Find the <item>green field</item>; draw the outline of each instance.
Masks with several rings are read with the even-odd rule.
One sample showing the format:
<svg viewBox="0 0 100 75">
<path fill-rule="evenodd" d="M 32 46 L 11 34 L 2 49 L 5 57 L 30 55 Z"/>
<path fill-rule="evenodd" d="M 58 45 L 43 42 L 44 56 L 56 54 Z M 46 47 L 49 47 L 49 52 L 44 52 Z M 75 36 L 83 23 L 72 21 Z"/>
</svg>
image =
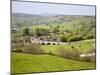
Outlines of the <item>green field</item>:
<svg viewBox="0 0 100 75">
<path fill-rule="evenodd" d="M 57 23 L 46 25 L 37 25 L 39 26 L 36 25 L 32 26 L 32 29 L 35 30 L 37 28 L 41 28 L 51 30 L 56 27 L 57 27 L 59 24 L 59 28 L 61 31 L 65 30 L 69 30 L 70 31 L 74 30 L 75 27 L 73 27 L 73 22 L 69 23 L 61 23 L 60 26 L 59 23 Z M 52 26 L 52 27 L 51 28 L 51 26 Z"/>
<path fill-rule="evenodd" d="M 95 46 L 95 40 L 93 38 L 92 40 L 88 40 L 80 41 L 73 43 L 72 43 L 69 45 L 43 45 L 41 46 L 43 50 L 47 53 L 51 52 L 56 54 L 57 50 L 59 47 L 63 47 L 67 49 L 68 50 L 69 48 L 70 50 L 73 45 L 74 47 L 75 48 L 79 48 L 79 50 L 83 53 L 87 53 L 88 52 L 94 48 L 95 48 L 94 44 Z M 82 47 L 79 47 L 80 46 Z"/>
<path fill-rule="evenodd" d="M 29 73 L 42 72 L 46 72 L 61 71 L 76 70 L 80 70 L 91 69 L 95 69 L 95 63 L 83 62 L 72 60 L 67 59 L 56 56 L 46 55 L 41 55 L 43 54 L 39 55 L 30 54 L 16 53 L 12 53 L 12 73 L 14 74 Z"/>
</svg>

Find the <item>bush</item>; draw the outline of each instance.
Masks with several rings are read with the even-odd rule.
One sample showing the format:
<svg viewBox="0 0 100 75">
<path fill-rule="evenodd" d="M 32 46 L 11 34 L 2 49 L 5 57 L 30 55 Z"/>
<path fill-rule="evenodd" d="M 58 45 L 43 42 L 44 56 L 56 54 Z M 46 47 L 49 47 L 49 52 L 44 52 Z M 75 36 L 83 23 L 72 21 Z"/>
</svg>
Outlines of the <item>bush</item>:
<svg viewBox="0 0 100 75">
<path fill-rule="evenodd" d="M 20 44 L 16 44 L 12 49 L 13 52 L 18 52 L 31 53 L 35 53 L 33 54 L 40 53 L 44 53 L 44 51 L 42 50 L 40 45 L 35 43 L 34 44 L 26 43 L 22 44 L 24 43 L 18 43 Z"/>
<path fill-rule="evenodd" d="M 42 50 L 40 45 L 38 44 L 26 44 L 24 48 L 24 52 L 27 53 L 34 53 L 32 54 L 44 53 L 44 51 Z"/>
<path fill-rule="evenodd" d="M 89 56 L 81 57 L 79 56 L 83 53 L 77 48 L 67 48 L 67 49 L 62 46 L 61 46 L 57 48 L 57 54 L 56 55 L 69 59 L 77 60 L 87 62 L 94 62 L 92 63 L 96 62 L 96 58 L 94 54 L 94 56 Z M 91 52 L 91 51 L 88 53 L 94 53 L 96 52 Z"/>
<path fill-rule="evenodd" d="M 96 62 L 96 58 L 95 51 L 96 53 L 95 48 L 93 48 L 86 53 L 91 54 L 95 53 L 93 54 L 95 55 L 89 56 L 81 57 L 80 59 L 81 61 L 92 62 Z"/>
<path fill-rule="evenodd" d="M 66 57 L 66 52 L 67 52 L 65 48 L 61 46 L 57 48 L 57 55 L 61 56 L 62 57 Z"/>
<path fill-rule="evenodd" d="M 74 48 L 73 44 L 71 47 L 72 48 Z"/>
<path fill-rule="evenodd" d="M 61 41 L 63 42 L 67 42 L 67 39 L 65 35 L 62 35 L 60 38 Z"/>
<path fill-rule="evenodd" d="M 88 34 L 83 38 L 86 39 L 90 39 L 94 38 L 94 35 L 92 34 Z"/>
<path fill-rule="evenodd" d="M 24 43 L 23 42 L 19 40 L 20 41 L 15 43 L 17 44 L 12 43 L 12 51 L 15 52 L 23 52 Z"/>
<path fill-rule="evenodd" d="M 64 57 L 70 59 L 79 60 L 79 58 L 81 53 L 78 48 L 67 48 L 67 49 L 63 47 L 59 47 L 57 50 L 58 55 L 62 57 Z"/>
<path fill-rule="evenodd" d="M 79 44 L 79 48 L 81 48 L 81 44 Z"/>
<path fill-rule="evenodd" d="M 87 56 L 79 59 L 82 61 L 89 62 L 96 62 L 95 56 Z"/>
<path fill-rule="evenodd" d="M 74 36 L 70 36 L 68 39 L 69 43 L 71 41 L 79 41 L 85 39 L 80 35 L 72 35 Z"/>
<path fill-rule="evenodd" d="M 49 51 L 49 53 L 46 54 L 52 55 L 56 55 L 51 51 Z"/>
<path fill-rule="evenodd" d="M 23 49 L 21 48 L 16 48 L 11 51 L 15 52 L 23 52 Z"/>
<path fill-rule="evenodd" d="M 40 36 L 44 36 L 42 35 L 46 36 L 49 35 L 49 30 L 44 28 L 36 28 L 35 31 L 35 35 Z"/>
<path fill-rule="evenodd" d="M 23 36 L 29 35 L 30 33 L 29 28 L 24 28 L 23 31 Z"/>
</svg>

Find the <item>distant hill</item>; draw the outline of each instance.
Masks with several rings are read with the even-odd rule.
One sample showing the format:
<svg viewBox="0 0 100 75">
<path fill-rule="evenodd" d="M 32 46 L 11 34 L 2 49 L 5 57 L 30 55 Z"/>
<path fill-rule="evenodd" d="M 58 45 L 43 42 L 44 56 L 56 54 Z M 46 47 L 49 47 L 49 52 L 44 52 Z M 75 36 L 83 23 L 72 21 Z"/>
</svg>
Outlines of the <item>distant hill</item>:
<svg viewBox="0 0 100 75">
<path fill-rule="evenodd" d="M 35 14 L 31 14 L 17 13 L 12 13 L 12 28 L 18 27 L 17 28 L 25 26 L 39 25 L 44 25 L 42 24 L 49 25 L 47 24 L 57 23 L 70 22 L 78 19 L 89 18 L 93 18 L 96 16 L 92 16 L 78 15 L 69 15 L 55 14 L 41 14 L 39 15 Z"/>
<path fill-rule="evenodd" d="M 12 16 L 21 17 L 43 17 L 45 16 L 38 15 L 34 14 L 36 15 L 29 14 L 19 13 L 12 13 Z"/>
</svg>

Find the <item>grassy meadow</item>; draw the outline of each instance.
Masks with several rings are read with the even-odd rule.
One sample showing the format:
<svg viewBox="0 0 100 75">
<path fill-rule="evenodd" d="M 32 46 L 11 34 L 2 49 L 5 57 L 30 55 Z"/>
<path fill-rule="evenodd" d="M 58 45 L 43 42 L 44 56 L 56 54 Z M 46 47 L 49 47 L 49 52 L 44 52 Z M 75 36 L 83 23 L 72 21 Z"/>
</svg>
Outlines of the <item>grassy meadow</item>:
<svg viewBox="0 0 100 75">
<path fill-rule="evenodd" d="M 78 61 L 67 59 L 61 57 L 49 55 L 42 55 L 44 54 L 39 55 L 31 54 L 17 53 L 13 52 L 12 55 L 12 75 L 13 73 L 16 74 L 20 74 L 31 73 L 44 72 L 63 71 L 78 70 L 94 69 L 95 69 L 95 63 L 84 62 Z"/>
<path fill-rule="evenodd" d="M 55 54 L 56 54 L 57 50 L 59 47 L 63 47 L 67 49 L 71 49 L 72 45 L 74 48 L 79 48 L 82 53 L 86 53 L 90 51 L 91 51 L 91 49 L 95 47 L 95 40 L 93 39 L 91 40 L 87 40 L 75 42 L 73 44 L 73 42 L 69 45 L 70 44 L 64 45 L 43 45 L 41 46 L 43 50 L 47 53 L 51 52 Z"/>
</svg>

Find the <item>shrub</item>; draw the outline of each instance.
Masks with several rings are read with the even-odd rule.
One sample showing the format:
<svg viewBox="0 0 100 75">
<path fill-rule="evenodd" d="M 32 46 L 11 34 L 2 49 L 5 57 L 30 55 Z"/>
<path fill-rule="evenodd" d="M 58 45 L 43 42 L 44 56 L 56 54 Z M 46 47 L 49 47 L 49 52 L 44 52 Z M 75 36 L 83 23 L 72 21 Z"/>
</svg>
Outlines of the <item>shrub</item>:
<svg viewBox="0 0 100 75">
<path fill-rule="evenodd" d="M 60 38 L 61 41 L 63 42 L 67 42 L 67 39 L 65 35 L 62 35 Z"/>
<path fill-rule="evenodd" d="M 34 53 L 32 54 L 44 53 L 44 51 L 42 50 L 40 45 L 38 44 L 26 44 L 24 48 L 24 52 L 27 53 Z"/>
<path fill-rule="evenodd" d="M 79 48 L 81 48 L 81 44 L 79 44 Z"/>
<path fill-rule="evenodd" d="M 92 56 L 91 58 L 91 62 L 96 62 L 96 56 Z"/>
<path fill-rule="evenodd" d="M 24 28 L 23 31 L 23 36 L 29 35 L 30 34 L 29 29 L 30 28 Z"/>
<path fill-rule="evenodd" d="M 88 34 L 83 38 L 86 39 L 90 39 L 94 38 L 94 35 L 92 34 Z"/>
<path fill-rule="evenodd" d="M 73 44 L 71 47 L 72 48 L 74 48 Z"/>
<path fill-rule="evenodd" d="M 23 52 L 24 43 L 20 41 L 18 42 L 15 43 L 17 44 L 12 43 L 12 51 L 15 52 Z"/>
<path fill-rule="evenodd" d="M 48 54 L 51 55 L 56 55 L 51 51 L 50 50 Z"/>
<path fill-rule="evenodd" d="M 70 36 L 68 39 L 68 41 L 78 41 L 83 40 L 83 37 L 80 35 L 72 35 L 74 36 Z"/>
<path fill-rule="evenodd" d="M 23 49 L 21 48 L 16 48 L 11 51 L 15 52 L 23 52 Z"/>
<path fill-rule="evenodd" d="M 96 62 L 96 58 L 95 51 L 96 53 L 95 48 L 96 47 L 93 48 L 86 53 L 88 54 L 92 54 L 92 56 L 86 56 L 82 58 L 80 58 L 81 61 L 92 62 Z M 94 55 L 93 56 L 93 54 L 94 54 Z"/>
<path fill-rule="evenodd" d="M 57 55 L 61 56 L 62 57 L 66 57 L 66 52 L 67 52 L 65 48 L 61 46 L 57 48 Z"/>
<path fill-rule="evenodd" d="M 95 56 L 87 56 L 79 59 L 82 61 L 89 62 L 96 62 Z"/>
<path fill-rule="evenodd" d="M 72 36 L 72 33 L 68 33 L 66 37 L 67 39 Z"/>
<path fill-rule="evenodd" d="M 71 59 L 79 60 L 79 57 L 81 53 L 79 49 L 77 48 L 73 48 L 67 51 L 67 57 L 69 57 Z"/>
<path fill-rule="evenodd" d="M 79 56 L 83 53 L 78 49 L 80 48 L 67 48 L 67 49 L 62 46 L 61 46 L 57 48 L 57 54 L 56 55 L 66 58 L 76 60 L 87 62 L 96 62 L 95 55 L 93 56 L 89 56 L 81 57 Z M 92 54 L 93 53 L 96 53 L 94 52 L 92 50 Z M 91 52 L 91 51 L 89 52 L 90 54 Z"/>
<path fill-rule="evenodd" d="M 67 49 L 61 46 L 61 48 L 60 46 L 57 50 L 58 55 L 62 57 L 64 57 L 70 59 L 79 60 L 80 55 L 81 53 L 78 48 L 67 48 Z"/>
<path fill-rule="evenodd" d="M 12 38 L 12 43 L 17 43 L 17 39 L 16 38 Z"/>
<path fill-rule="evenodd" d="M 49 30 L 44 28 L 36 28 L 35 30 L 35 34 L 38 36 L 42 36 L 45 35 L 43 36 L 49 35 Z"/>
</svg>

